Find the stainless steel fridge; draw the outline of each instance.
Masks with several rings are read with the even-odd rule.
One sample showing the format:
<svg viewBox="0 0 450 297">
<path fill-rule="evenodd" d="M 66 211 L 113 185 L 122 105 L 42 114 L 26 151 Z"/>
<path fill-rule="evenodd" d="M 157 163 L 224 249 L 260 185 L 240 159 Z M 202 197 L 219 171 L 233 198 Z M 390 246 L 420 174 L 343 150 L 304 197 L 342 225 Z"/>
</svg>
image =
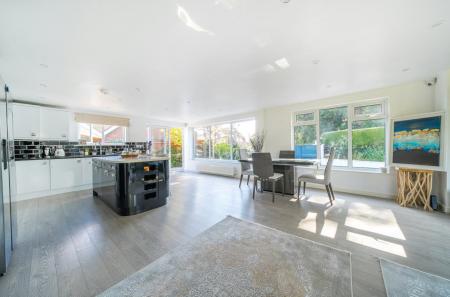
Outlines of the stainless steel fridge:
<svg viewBox="0 0 450 297">
<path fill-rule="evenodd" d="M 1 161 L 0 188 L 0 276 L 7 272 L 8 265 L 11 259 L 17 232 L 16 192 L 15 175 L 14 146 L 13 129 L 12 125 L 13 121 L 12 105 L 8 96 L 8 88 L 0 76 L 0 153 Z"/>
</svg>

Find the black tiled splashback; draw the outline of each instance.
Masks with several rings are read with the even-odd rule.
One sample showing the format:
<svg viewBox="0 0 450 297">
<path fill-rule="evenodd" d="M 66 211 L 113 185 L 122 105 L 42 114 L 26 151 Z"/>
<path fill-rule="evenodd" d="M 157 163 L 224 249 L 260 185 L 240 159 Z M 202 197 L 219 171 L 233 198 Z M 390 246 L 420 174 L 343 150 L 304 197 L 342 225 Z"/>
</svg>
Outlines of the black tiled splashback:
<svg viewBox="0 0 450 297">
<path fill-rule="evenodd" d="M 43 153 L 44 147 L 62 145 L 66 156 L 82 156 L 85 154 L 85 150 L 88 149 L 91 156 L 95 151 L 97 156 L 100 155 L 100 151 L 104 154 L 119 154 L 126 148 L 144 150 L 146 143 L 144 142 L 128 142 L 122 145 L 99 145 L 81 145 L 77 142 L 59 141 L 48 141 L 26 140 L 16 140 L 14 143 L 14 154 L 16 160 L 31 159 L 39 159 L 43 158 Z"/>
</svg>

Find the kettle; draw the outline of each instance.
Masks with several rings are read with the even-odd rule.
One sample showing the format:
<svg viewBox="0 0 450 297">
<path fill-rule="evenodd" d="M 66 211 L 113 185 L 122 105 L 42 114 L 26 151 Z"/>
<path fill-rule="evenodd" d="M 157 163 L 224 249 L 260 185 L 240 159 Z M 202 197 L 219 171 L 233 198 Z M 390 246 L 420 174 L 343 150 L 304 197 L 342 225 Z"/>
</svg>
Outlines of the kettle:
<svg viewBox="0 0 450 297">
<path fill-rule="evenodd" d="M 62 146 L 63 145 L 58 145 L 56 150 L 55 151 L 55 156 L 58 157 L 63 157 L 65 156 L 65 152 Z"/>
</svg>

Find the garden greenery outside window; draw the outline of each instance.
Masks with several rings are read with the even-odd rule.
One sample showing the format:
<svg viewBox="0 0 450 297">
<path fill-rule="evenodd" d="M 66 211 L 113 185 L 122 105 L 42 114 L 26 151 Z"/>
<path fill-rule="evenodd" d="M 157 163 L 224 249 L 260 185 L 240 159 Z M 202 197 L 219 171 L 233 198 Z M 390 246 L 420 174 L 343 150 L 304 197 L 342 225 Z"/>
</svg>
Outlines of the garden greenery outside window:
<svg viewBox="0 0 450 297">
<path fill-rule="evenodd" d="M 78 123 L 78 139 L 82 142 L 88 143 L 109 144 L 122 144 L 126 142 L 126 127 L 114 125 L 91 124 L 89 123 Z"/>
<path fill-rule="evenodd" d="M 294 113 L 293 118 L 293 135 L 294 147 L 296 158 L 311 159 L 319 159 L 321 165 L 326 165 L 331 147 L 335 147 L 336 151 L 334 165 L 338 166 L 354 168 L 382 168 L 386 166 L 386 104 L 385 100 L 375 100 L 354 104 L 320 109 Z"/>
<path fill-rule="evenodd" d="M 223 160 L 237 160 L 240 158 L 239 153 L 239 149 L 246 149 L 251 152 L 250 138 L 255 134 L 255 120 L 243 120 L 233 122 L 225 123 L 203 127 L 199 127 L 193 128 L 193 158 L 197 158 Z"/>
</svg>

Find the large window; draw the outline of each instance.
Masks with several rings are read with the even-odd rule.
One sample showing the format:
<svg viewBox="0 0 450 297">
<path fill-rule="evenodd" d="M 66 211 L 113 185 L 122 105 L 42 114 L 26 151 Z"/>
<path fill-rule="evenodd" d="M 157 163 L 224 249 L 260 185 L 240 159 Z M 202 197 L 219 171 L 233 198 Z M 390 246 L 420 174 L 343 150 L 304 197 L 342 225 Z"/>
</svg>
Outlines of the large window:
<svg viewBox="0 0 450 297">
<path fill-rule="evenodd" d="M 252 149 L 250 142 L 250 138 L 255 134 L 255 120 L 248 120 L 246 121 L 242 121 L 231 123 L 231 129 L 232 151 L 232 160 L 239 160 L 240 158 L 239 149 L 246 149 L 251 153 Z"/>
<path fill-rule="evenodd" d="M 250 138 L 255 132 L 255 120 L 245 120 L 243 121 L 239 121 L 195 128 L 193 130 L 193 157 L 196 158 L 216 159 L 225 160 L 239 160 L 239 149 L 247 149 L 251 152 Z"/>
<path fill-rule="evenodd" d="M 319 110 L 320 141 L 322 145 L 320 152 L 320 160 L 322 165 L 326 164 L 329 155 L 330 147 L 336 147 L 334 164 L 337 166 L 348 166 L 348 107 L 338 107 L 336 108 L 323 109 Z"/>
<path fill-rule="evenodd" d="M 211 126 L 211 139 L 213 158 L 216 159 L 223 159 L 228 160 L 231 156 L 231 143 L 230 139 L 231 133 L 231 129 L 230 124 L 223 124 Z"/>
<path fill-rule="evenodd" d="M 211 139 L 210 130 L 209 126 L 204 128 L 195 128 L 193 133 L 194 135 L 194 158 L 209 158 L 210 154 L 210 143 Z"/>
<path fill-rule="evenodd" d="M 113 125 L 90 124 L 88 123 L 78 123 L 78 139 L 83 142 L 87 143 L 118 144 L 123 144 L 126 140 L 126 127 Z"/>
<path fill-rule="evenodd" d="M 334 165 L 357 168 L 381 168 L 386 166 L 386 104 L 384 100 L 376 100 L 363 103 L 294 113 L 293 118 L 293 139 L 296 158 L 308 158 L 319 159 L 322 165 L 326 164 L 331 147 L 335 147 L 336 151 Z"/>
</svg>

